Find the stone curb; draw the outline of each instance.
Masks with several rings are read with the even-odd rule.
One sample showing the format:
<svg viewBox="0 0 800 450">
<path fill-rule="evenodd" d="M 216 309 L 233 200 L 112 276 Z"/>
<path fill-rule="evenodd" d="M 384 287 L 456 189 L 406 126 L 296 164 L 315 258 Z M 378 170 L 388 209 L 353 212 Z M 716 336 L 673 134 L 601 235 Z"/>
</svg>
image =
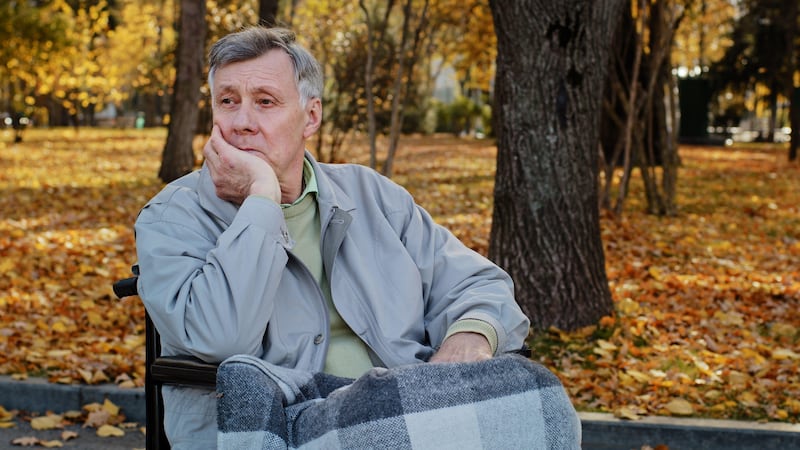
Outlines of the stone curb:
<svg viewBox="0 0 800 450">
<path fill-rule="evenodd" d="M 672 449 L 708 449 L 767 450 L 800 449 L 800 424 L 772 423 L 758 423 L 742 421 L 662 417 L 646 417 L 638 421 L 622 420 L 605 413 L 578 413 L 582 421 L 584 450 L 621 450 L 640 449 L 646 445 L 653 447 L 665 445 Z M 107 398 L 121 408 L 128 421 L 145 424 L 145 397 L 143 388 L 122 389 L 112 384 L 92 386 L 84 385 L 64 385 L 49 383 L 45 380 L 34 378 L 18 381 L 6 376 L 0 376 L 0 407 L 41 413 L 52 411 L 57 413 L 81 409 L 83 405 L 94 402 L 102 402 Z"/>
<path fill-rule="evenodd" d="M 32 412 L 44 413 L 48 411 L 60 413 L 72 410 L 80 410 L 84 405 L 94 402 L 102 403 L 106 398 L 121 408 L 121 412 L 126 416 L 127 421 L 145 423 L 145 396 L 143 388 L 122 389 L 113 384 L 95 385 L 66 385 L 50 383 L 40 378 L 31 378 L 19 381 L 7 376 L 0 376 L 0 405 L 8 410 L 15 409 Z"/>
<path fill-rule="evenodd" d="M 598 413 L 579 413 L 583 430 L 583 450 L 640 449 L 646 445 L 654 448 L 659 445 L 666 445 L 670 449 L 704 449 L 771 450 L 800 449 L 800 424 L 776 423 L 763 423 L 743 421 L 691 418 L 657 417 L 659 416 L 646 417 L 635 421 L 619 419 L 610 414 Z"/>
</svg>

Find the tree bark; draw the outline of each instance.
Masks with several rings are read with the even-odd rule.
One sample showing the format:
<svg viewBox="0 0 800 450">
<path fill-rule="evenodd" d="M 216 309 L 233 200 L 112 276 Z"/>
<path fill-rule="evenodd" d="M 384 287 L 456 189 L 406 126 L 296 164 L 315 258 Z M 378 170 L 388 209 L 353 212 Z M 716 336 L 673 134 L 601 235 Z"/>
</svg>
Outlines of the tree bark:
<svg viewBox="0 0 800 450">
<path fill-rule="evenodd" d="M 794 131 L 796 130 L 800 130 L 800 88 L 794 87 L 792 95 L 792 101 L 790 105 L 789 115 L 792 132 L 790 136 L 790 143 L 788 157 L 788 162 L 794 162 L 798 160 L 798 147 L 800 147 L 800 131 Z"/>
<path fill-rule="evenodd" d="M 790 137 L 790 142 L 788 156 L 788 160 L 792 162 L 796 161 L 798 157 L 798 147 L 800 147 L 800 87 L 796 86 L 794 82 L 794 73 L 798 67 L 798 56 L 800 49 L 796 44 L 797 35 L 800 31 L 798 27 L 798 19 L 800 19 L 800 5 L 795 1 L 788 3 L 785 13 L 788 20 L 788 24 L 786 32 L 786 47 L 789 51 L 787 57 L 788 91 L 788 95 L 790 99 L 789 114 L 790 126 L 792 130 Z"/>
<path fill-rule="evenodd" d="M 276 19 L 278 11 L 278 0 L 259 0 L 259 22 L 260 24 L 268 27 L 272 27 L 276 25 Z"/>
<path fill-rule="evenodd" d="M 408 42 L 412 33 L 410 27 L 413 11 L 412 7 L 413 1 L 407 0 L 403 10 L 404 15 L 400 42 L 397 54 L 397 68 L 395 75 L 392 92 L 391 112 L 389 138 L 387 153 L 382 169 L 383 176 L 392 177 L 393 164 L 399 142 L 404 116 L 404 109 L 408 101 L 408 95 L 410 95 L 410 88 L 413 84 L 414 66 L 418 58 L 420 35 L 425 25 L 429 1 L 425 0 L 416 29 L 413 32 L 414 37 L 409 49 Z M 405 77 L 406 83 L 402 82 Z"/>
<path fill-rule="evenodd" d="M 599 157 L 597 151 L 602 96 L 612 37 L 625 0 L 573 0 L 558 2 L 527 0 L 514 1 L 490 0 L 498 42 L 495 106 L 495 128 L 498 133 L 498 148 L 494 211 L 489 256 L 509 272 L 515 281 L 517 299 L 535 329 L 545 329 L 551 326 L 569 330 L 595 323 L 614 309 L 605 271 L 605 262 L 599 224 L 597 173 Z"/>
<path fill-rule="evenodd" d="M 206 1 L 181 0 L 176 73 L 167 139 L 163 153 L 159 177 L 163 182 L 170 182 L 193 170 L 195 159 L 193 148 L 193 142 L 199 111 L 200 90 L 202 83 L 206 29 Z"/>
<path fill-rule="evenodd" d="M 367 106 L 368 135 L 370 146 L 370 166 L 373 170 L 377 168 L 377 130 L 375 104 L 374 82 L 375 78 L 375 67 L 377 54 L 380 47 L 384 45 L 384 40 L 388 29 L 390 16 L 395 4 L 395 0 L 386 0 L 386 4 L 383 13 L 382 20 L 377 21 L 378 9 L 373 6 L 372 13 L 363 0 L 359 0 L 359 5 L 364 13 L 367 30 L 367 63 L 365 67 L 365 93 Z"/>
</svg>

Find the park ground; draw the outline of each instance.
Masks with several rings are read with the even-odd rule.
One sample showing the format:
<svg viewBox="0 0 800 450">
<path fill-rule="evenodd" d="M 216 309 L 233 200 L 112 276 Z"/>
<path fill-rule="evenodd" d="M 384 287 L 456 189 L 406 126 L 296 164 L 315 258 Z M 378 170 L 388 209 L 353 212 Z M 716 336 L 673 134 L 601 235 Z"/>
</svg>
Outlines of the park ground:
<svg viewBox="0 0 800 450">
<path fill-rule="evenodd" d="M 675 416 L 797 423 L 800 419 L 800 266 L 800 164 L 786 163 L 786 145 L 740 144 L 729 147 L 682 146 L 677 199 L 679 214 L 671 218 L 645 214 L 644 196 L 638 178 L 633 181 L 631 196 L 621 216 L 601 214 L 601 230 L 615 312 L 596 325 L 573 332 L 551 329 L 532 338 L 533 357 L 558 374 L 579 411 L 608 412 L 631 421 L 646 416 Z M 122 387 L 143 385 L 143 309 L 137 298 L 117 300 L 111 290 L 112 281 L 127 276 L 135 257 L 132 224 L 140 207 L 163 186 L 156 177 L 166 130 L 31 129 L 22 143 L 12 144 L 12 137 L 0 131 L 0 336 L 0 374 L 18 378 L 45 377 L 54 383 L 116 383 Z M 397 156 L 394 180 L 407 187 L 431 214 L 477 252 L 487 253 L 490 227 L 496 149 L 493 141 L 438 136 L 405 138 Z M 358 140 L 347 144 L 338 159 L 362 164 L 369 160 L 365 144 Z"/>
</svg>

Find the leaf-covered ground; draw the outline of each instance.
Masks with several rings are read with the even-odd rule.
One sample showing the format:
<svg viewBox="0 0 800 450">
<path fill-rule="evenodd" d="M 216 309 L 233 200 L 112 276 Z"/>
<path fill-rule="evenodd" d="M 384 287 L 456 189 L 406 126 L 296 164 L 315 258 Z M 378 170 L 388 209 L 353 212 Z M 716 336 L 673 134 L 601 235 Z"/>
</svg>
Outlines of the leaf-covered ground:
<svg viewBox="0 0 800 450">
<path fill-rule="evenodd" d="M 597 325 L 570 334 L 554 329 L 531 340 L 534 356 L 558 374 L 579 409 L 605 411 L 633 419 L 642 415 L 665 414 L 797 422 L 800 417 L 800 242 L 800 164 L 788 165 L 783 146 L 745 146 L 729 148 L 683 146 L 678 198 L 680 215 L 668 219 L 644 214 L 642 188 L 635 179 L 632 194 L 622 218 L 601 218 L 608 274 L 617 312 Z M 22 144 L 11 145 L 11 135 L 0 133 L 0 374 L 47 377 L 61 383 L 114 381 L 126 385 L 143 384 L 143 310 L 137 299 L 116 300 L 111 290 L 112 281 L 128 275 L 129 265 L 136 259 L 131 227 L 140 206 L 162 186 L 156 177 L 165 134 L 163 130 L 62 130 L 30 130 Z M 440 138 L 407 138 L 397 157 L 395 180 L 409 188 L 434 217 L 476 250 L 486 253 L 490 231 L 495 150 L 491 142 Z M 364 145 L 354 145 L 345 152 L 344 160 L 367 162 Z"/>
</svg>

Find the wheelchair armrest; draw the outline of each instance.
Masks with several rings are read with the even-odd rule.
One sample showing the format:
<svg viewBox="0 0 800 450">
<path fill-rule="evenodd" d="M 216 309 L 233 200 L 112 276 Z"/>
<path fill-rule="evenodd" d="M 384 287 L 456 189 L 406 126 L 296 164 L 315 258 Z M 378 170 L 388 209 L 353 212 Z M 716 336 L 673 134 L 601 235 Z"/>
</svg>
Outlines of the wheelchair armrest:
<svg viewBox="0 0 800 450">
<path fill-rule="evenodd" d="M 134 276 L 116 281 L 113 285 L 113 290 L 116 296 L 121 299 L 130 296 L 138 295 L 138 289 L 137 284 L 138 276 Z"/>
<path fill-rule="evenodd" d="M 155 359 L 150 366 L 150 372 L 153 380 L 156 384 L 179 385 L 185 385 L 201 387 L 209 387 L 214 388 L 216 385 L 216 376 L 218 365 L 205 362 L 197 358 L 190 356 L 163 356 Z"/>
</svg>

